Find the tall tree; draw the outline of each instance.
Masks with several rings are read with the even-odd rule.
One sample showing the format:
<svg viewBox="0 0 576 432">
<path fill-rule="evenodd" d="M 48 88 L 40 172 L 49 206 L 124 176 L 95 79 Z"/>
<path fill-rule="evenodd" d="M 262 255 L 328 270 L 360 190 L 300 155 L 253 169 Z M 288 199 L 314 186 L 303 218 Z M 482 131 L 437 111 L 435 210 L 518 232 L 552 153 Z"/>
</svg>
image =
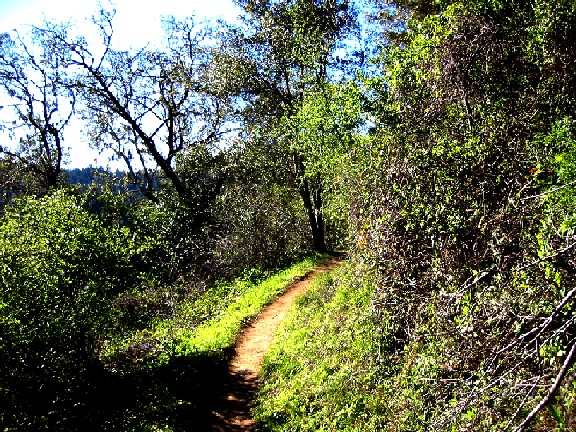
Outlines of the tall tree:
<svg viewBox="0 0 576 432">
<path fill-rule="evenodd" d="M 111 150 L 117 158 L 124 161 L 134 180 L 139 182 L 142 192 L 150 199 L 157 200 L 157 176 L 159 172 L 181 199 L 188 204 L 195 200 L 194 191 L 195 187 L 177 166 L 185 159 L 192 157 L 200 146 L 208 150 L 232 129 L 228 120 L 229 107 L 225 99 L 211 96 L 206 89 L 210 82 L 207 66 L 206 33 L 197 29 L 192 21 L 180 22 L 172 21 L 167 24 L 168 39 L 164 47 L 156 49 L 124 50 L 115 49 L 113 42 L 113 13 L 102 10 L 94 20 L 101 36 L 103 49 L 95 49 L 83 38 L 71 38 L 66 29 L 49 27 L 44 30 L 47 39 L 53 40 L 69 55 L 68 64 L 78 71 L 78 89 L 84 108 L 83 112 L 89 127 L 91 141 L 97 148 Z M 221 178 L 217 176 L 212 185 L 212 195 L 217 194 L 221 184 Z M 204 179 L 206 188 L 209 182 Z"/>
<path fill-rule="evenodd" d="M 13 144 L 0 145 L 0 154 L 9 159 L 22 165 L 24 170 L 32 174 L 41 193 L 58 184 L 66 151 L 64 143 L 64 132 L 75 113 L 75 93 L 66 69 L 65 58 L 57 49 L 53 41 L 43 38 L 39 30 L 33 29 L 27 36 L 17 33 L 0 35 L 0 90 L 4 101 L 2 109 L 4 116 L 3 127 Z"/>
<path fill-rule="evenodd" d="M 342 78 L 342 67 L 346 65 L 337 54 L 344 56 L 350 54 L 350 50 L 338 50 L 355 28 L 355 12 L 347 0 L 287 0 L 283 1 L 261 0 L 237 0 L 246 13 L 245 20 L 241 26 L 229 30 L 215 57 L 218 80 L 212 90 L 241 98 L 245 103 L 243 113 L 249 139 L 256 142 L 267 153 L 282 161 L 281 165 L 285 173 L 284 179 L 292 182 L 298 191 L 309 218 L 314 248 L 320 251 L 326 250 L 324 218 L 322 213 L 323 203 L 322 180 L 316 175 L 311 175 L 308 169 L 311 155 L 296 145 L 299 128 L 295 120 L 308 95 L 321 93 L 329 81 Z"/>
</svg>

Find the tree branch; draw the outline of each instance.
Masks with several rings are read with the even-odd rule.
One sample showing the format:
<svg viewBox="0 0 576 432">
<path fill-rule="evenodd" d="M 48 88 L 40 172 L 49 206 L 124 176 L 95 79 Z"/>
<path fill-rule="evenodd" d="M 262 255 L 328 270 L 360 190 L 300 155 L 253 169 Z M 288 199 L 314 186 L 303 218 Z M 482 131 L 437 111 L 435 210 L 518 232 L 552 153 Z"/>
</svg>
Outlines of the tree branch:
<svg viewBox="0 0 576 432">
<path fill-rule="evenodd" d="M 572 364 L 572 360 L 576 352 L 576 342 L 574 342 L 571 349 L 547 394 L 540 402 L 532 411 L 514 431 L 515 432 L 520 432 L 524 431 L 526 427 L 530 424 L 539 412 L 547 405 L 558 390 L 566 373 Z"/>
</svg>

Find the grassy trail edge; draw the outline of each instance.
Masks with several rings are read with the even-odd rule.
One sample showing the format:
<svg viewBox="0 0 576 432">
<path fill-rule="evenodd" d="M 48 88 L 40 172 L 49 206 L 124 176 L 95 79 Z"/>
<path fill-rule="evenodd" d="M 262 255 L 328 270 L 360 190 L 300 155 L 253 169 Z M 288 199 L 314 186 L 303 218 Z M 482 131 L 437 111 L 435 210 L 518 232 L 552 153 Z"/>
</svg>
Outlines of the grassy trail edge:
<svg viewBox="0 0 576 432">
<path fill-rule="evenodd" d="M 223 353 L 234 345 L 237 336 L 245 325 L 261 312 L 264 307 L 281 294 L 295 281 L 305 276 L 324 260 L 329 257 L 326 255 L 315 255 L 295 264 L 291 267 L 275 274 L 256 284 L 251 284 L 241 296 L 229 304 L 225 310 L 219 316 L 205 322 L 194 328 L 179 328 L 172 335 L 169 349 L 165 349 L 159 360 L 160 364 L 172 356 L 192 356 L 200 354 L 214 354 Z"/>
</svg>

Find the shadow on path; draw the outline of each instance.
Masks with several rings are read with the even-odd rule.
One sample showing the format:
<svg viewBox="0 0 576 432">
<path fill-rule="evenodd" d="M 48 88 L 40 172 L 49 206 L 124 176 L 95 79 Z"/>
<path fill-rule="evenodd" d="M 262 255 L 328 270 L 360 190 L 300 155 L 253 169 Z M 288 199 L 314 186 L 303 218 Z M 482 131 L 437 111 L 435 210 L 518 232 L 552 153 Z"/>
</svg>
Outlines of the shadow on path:
<svg viewBox="0 0 576 432">
<path fill-rule="evenodd" d="M 46 389 L 43 393 L 29 389 L 21 389 L 27 394 L 17 393 L 15 389 L 0 388 L 0 430 L 93 431 L 136 431 L 151 430 L 155 427 L 180 432 L 218 431 L 223 432 L 254 431 L 258 427 L 251 418 L 250 410 L 259 385 L 258 377 L 264 356 L 272 342 L 275 331 L 284 318 L 298 296 L 308 289 L 311 282 L 319 273 L 336 268 L 340 263 L 339 258 L 332 258 L 318 267 L 301 280 L 294 283 L 287 288 L 285 293 L 268 305 L 253 322 L 242 331 L 234 348 L 226 353 L 176 358 L 166 365 L 154 370 L 143 369 L 122 375 L 112 374 L 97 367 L 86 373 L 83 379 L 72 389 Z"/>
<path fill-rule="evenodd" d="M 259 375 L 265 354 L 273 341 L 274 335 L 278 327 L 285 318 L 297 298 L 307 290 L 314 279 L 321 273 L 338 267 L 342 261 L 338 258 L 331 258 L 317 267 L 303 278 L 289 286 L 284 293 L 263 309 L 251 324 L 244 329 L 237 339 L 234 355 L 228 363 L 227 379 L 222 394 L 219 398 L 213 411 L 214 421 L 208 430 L 224 432 L 235 432 L 256 430 L 257 426 L 251 417 L 252 402 L 257 391 L 259 383 Z"/>
</svg>

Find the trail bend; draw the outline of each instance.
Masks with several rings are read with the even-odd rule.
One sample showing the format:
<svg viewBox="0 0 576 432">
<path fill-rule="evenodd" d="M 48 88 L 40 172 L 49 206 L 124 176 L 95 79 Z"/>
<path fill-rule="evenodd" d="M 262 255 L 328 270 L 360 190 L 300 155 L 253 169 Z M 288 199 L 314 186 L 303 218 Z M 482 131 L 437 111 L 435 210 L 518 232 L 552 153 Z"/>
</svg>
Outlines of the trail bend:
<svg viewBox="0 0 576 432">
<path fill-rule="evenodd" d="M 213 422 L 209 430 L 222 432 L 251 431 L 255 430 L 255 423 L 250 414 L 252 400 L 258 388 L 259 382 L 259 375 L 263 362 L 264 357 L 274 339 L 274 335 L 278 327 L 285 318 L 298 296 L 307 291 L 313 281 L 319 274 L 336 268 L 341 264 L 341 260 L 337 258 L 331 258 L 322 263 L 300 280 L 288 286 L 285 292 L 266 307 L 261 312 L 242 332 L 239 336 L 236 343 L 234 353 L 228 364 L 228 375 L 224 388 L 215 408 L 212 412 L 213 416 Z"/>
</svg>

